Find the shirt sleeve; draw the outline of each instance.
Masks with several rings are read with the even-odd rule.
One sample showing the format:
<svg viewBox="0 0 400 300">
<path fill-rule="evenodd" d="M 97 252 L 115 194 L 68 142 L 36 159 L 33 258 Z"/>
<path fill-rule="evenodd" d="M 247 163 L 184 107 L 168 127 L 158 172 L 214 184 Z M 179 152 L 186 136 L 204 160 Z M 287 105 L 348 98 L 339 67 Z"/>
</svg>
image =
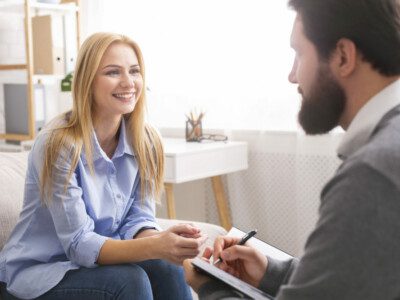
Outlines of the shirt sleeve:
<svg viewBox="0 0 400 300">
<path fill-rule="evenodd" d="M 134 198 L 132 204 L 129 210 L 122 223 L 123 223 L 119 231 L 121 239 L 131 239 L 138 233 L 140 229 L 145 228 L 153 228 L 161 232 L 161 227 L 157 223 L 155 217 L 155 200 L 148 193 L 143 200 L 141 196 L 140 185 L 140 180 L 138 180 L 135 182 L 134 193 L 133 192 Z"/>
<path fill-rule="evenodd" d="M 96 262 L 101 248 L 107 238 L 94 232 L 94 221 L 87 215 L 85 204 L 82 198 L 82 189 L 78 184 L 76 172 L 72 172 L 72 177 L 67 181 L 70 165 L 70 156 L 65 153 L 60 156 L 53 168 L 52 197 L 50 204 L 47 205 L 53 221 L 56 233 L 67 256 L 72 262 L 78 265 L 86 267 L 92 267 L 96 266 Z M 44 147 L 40 147 L 40 143 L 31 151 L 34 151 L 33 155 L 34 167 L 39 177 L 43 166 L 43 161 Z"/>
</svg>

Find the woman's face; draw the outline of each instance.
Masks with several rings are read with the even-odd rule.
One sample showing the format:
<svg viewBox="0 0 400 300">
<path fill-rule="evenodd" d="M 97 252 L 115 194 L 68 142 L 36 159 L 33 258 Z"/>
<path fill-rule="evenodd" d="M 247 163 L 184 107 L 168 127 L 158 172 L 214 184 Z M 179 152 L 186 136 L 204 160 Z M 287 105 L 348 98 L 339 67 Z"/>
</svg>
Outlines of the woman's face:
<svg viewBox="0 0 400 300">
<path fill-rule="evenodd" d="M 124 114 L 131 113 L 134 109 L 137 102 L 141 94 L 143 86 L 143 79 L 140 72 L 140 68 L 135 51 L 128 45 L 116 42 L 110 45 L 102 58 L 94 80 L 92 89 L 94 100 L 93 106 L 94 112 L 94 116 L 97 120 L 101 120 L 119 118 Z"/>
</svg>

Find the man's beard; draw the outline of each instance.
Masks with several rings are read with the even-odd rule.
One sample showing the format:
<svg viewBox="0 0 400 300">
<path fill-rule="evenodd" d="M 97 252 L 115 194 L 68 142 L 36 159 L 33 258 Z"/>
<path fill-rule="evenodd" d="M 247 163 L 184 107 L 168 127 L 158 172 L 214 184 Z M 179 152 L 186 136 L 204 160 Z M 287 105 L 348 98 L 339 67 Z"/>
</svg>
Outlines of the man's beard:
<svg viewBox="0 0 400 300">
<path fill-rule="evenodd" d="M 307 96 L 302 93 L 303 98 L 298 116 L 299 123 L 307 134 L 320 134 L 327 133 L 338 125 L 341 116 L 345 108 L 346 98 L 345 92 L 333 76 L 327 64 L 321 64 L 316 77 Z"/>
</svg>

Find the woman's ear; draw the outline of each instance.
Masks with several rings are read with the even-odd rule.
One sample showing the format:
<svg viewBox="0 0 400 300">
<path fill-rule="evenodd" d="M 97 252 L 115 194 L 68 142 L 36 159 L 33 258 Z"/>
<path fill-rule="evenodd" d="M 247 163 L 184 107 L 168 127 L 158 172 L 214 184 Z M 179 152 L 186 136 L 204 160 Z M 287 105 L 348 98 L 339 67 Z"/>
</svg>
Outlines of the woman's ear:
<svg viewBox="0 0 400 300">
<path fill-rule="evenodd" d="M 356 68 L 357 62 L 357 54 L 358 56 L 357 48 L 353 41 L 346 38 L 341 38 L 337 43 L 330 60 L 330 64 L 332 69 L 337 76 L 342 77 L 346 77 L 352 74 Z"/>
</svg>

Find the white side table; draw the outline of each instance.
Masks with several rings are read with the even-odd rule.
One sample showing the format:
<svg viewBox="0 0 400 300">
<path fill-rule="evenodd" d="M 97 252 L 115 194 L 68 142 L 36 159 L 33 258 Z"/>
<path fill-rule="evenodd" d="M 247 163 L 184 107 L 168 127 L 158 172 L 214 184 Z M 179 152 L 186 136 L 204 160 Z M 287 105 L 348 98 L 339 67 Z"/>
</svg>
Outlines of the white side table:
<svg viewBox="0 0 400 300">
<path fill-rule="evenodd" d="M 248 165 L 247 156 L 247 143 L 230 141 L 226 142 L 207 142 L 203 143 L 191 142 L 187 142 L 183 139 L 169 138 L 163 138 L 165 157 L 165 184 L 168 214 L 170 219 L 176 218 L 175 205 L 173 190 L 173 184 L 181 183 L 204 178 L 211 178 L 214 193 L 219 215 L 220 223 L 227 231 L 232 227 L 228 205 L 221 179 L 221 175 L 247 169 Z"/>
</svg>

